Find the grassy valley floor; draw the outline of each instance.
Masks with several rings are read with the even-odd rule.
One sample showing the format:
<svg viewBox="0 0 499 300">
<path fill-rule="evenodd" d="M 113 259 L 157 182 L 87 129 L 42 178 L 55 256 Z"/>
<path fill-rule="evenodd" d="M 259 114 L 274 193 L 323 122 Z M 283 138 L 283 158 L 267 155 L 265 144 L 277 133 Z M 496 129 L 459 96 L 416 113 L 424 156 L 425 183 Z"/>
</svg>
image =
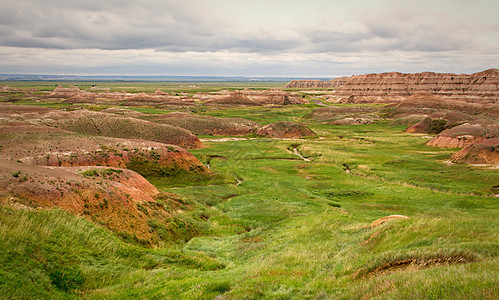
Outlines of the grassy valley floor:
<svg viewBox="0 0 499 300">
<path fill-rule="evenodd" d="M 203 114 L 221 117 L 242 117 L 264 124 L 284 120 L 304 122 L 317 133 L 317 137 L 289 140 L 250 136 L 227 139 L 211 136 L 200 136 L 207 147 L 189 151 L 220 176 L 213 179 L 200 179 L 194 183 L 185 178 L 169 179 L 149 178 L 158 189 L 179 195 L 193 209 L 178 214 L 173 231 L 175 239 L 156 248 L 148 248 L 125 242 L 99 226 L 62 210 L 40 210 L 0 205 L 0 298 L 179 299 L 412 299 L 494 299 L 498 298 L 499 252 L 499 204 L 493 187 L 499 183 L 499 171 L 491 167 L 447 163 L 453 150 L 425 146 L 430 137 L 404 133 L 405 126 L 393 125 L 388 121 L 356 126 L 327 125 L 304 118 L 314 107 L 305 105 L 286 108 L 251 108 L 210 110 Z M 406 216 L 378 222 L 372 222 L 390 215 Z"/>
</svg>

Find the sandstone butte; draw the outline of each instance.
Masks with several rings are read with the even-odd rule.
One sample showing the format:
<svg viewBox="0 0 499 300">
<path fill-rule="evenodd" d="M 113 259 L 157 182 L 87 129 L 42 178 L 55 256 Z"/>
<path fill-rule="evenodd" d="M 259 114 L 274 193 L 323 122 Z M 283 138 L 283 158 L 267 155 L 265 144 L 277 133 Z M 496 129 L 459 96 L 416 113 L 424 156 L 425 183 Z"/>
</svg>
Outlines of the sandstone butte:
<svg viewBox="0 0 499 300">
<path fill-rule="evenodd" d="M 391 102 L 400 101 L 405 97 L 420 93 L 434 94 L 442 96 L 449 99 L 457 99 L 469 102 L 494 103 L 499 102 L 499 70 L 494 68 L 480 72 L 471 74 L 433 73 L 434 72 L 413 73 L 409 74 L 396 72 L 373 74 L 355 75 L 348 77 L 343 77 L 334 79 L 330 81 L 306 80 L 295 80 L 288 83 L 284 88 L 328 88 L 335 89 L 335 94 L 342 102 Z"/>
</svg>

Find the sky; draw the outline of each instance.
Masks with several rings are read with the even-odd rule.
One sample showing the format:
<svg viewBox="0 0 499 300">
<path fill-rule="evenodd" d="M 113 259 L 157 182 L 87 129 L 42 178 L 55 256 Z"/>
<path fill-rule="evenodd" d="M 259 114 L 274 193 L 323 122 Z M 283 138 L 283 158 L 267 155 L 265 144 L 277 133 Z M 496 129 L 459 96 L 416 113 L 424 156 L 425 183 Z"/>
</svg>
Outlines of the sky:
<svg viewBox="0 0 499 300">
<path fill-rule="evenodd" d="M 499 1 L 495 0 L 341 0 L 309 0 L 305 1 L 285 0 L 17 0 L 1 0 L 0 21 L 0 73 L 7 74 L 113 75 L 251 76 L 324 77 L 396 71 L 408 73 L 425 71 L 463 73 L 472 73 L 499 66 Z"/>
</svg>

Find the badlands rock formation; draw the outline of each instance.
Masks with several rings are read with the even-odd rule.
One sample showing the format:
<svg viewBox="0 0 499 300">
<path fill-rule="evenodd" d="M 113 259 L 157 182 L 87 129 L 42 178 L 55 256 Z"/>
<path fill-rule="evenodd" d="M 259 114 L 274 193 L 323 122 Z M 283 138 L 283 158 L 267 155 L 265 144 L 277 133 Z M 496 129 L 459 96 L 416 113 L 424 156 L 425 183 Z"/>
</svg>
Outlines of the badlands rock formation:
<svg viewBox="0 0 499 300">
<path fill-rule="evenodd" d="M 313 131 L 306 126 L 305 125 L 287 121 L 281 121 L 272 123 L 262 127 L 256 131 L 257 135 L 270 137 L 277 138 L 299 138 L 313 136 L 317 135 Z"/>
<path fill-rule="evenodd" d="M 0 107 L 0 118 L 11 121 L 17 121 L 34 124 L 42 124 L 84 134 L 88 134 L 121 138 L 139 139 L 170 144 L 178 145 L 185 148 L 192 149 L 204 147 L 202 142 L 194 135 L 186 129 L 166 124 L 160 124 L 153 122 L 111 113 L 96 112 L 85 110 L 67 111 L 63 111 L 42 107 L 22 105 L 10 105 L 2 104 Z"/>
<path fill-rule="evenodd" d="M 347 80 L 343 78 L 336 79 L 326 82 L 314 82 L 307 80 L 301 81 L 299 80 L 288 83 L 284 88 L 337 88 L 337 97 L 341 98 L 344 102 L 397 102 L 408 96 L 419 93 L 426 93 L 439 95 L 449 99 L 458 99 L 469 102 L 494 103 L 499 102 L 499 69 L 490 69 L 485 71 L 472 74 L 461 74 L 425 72 L 421 73 L 407 74 L 395 72 L 388 73 L 356 75 L 352 76 Z"/>
<path fill-rule="evenodd" d="M 207 95 L 196 95 L 201 99 L 209 100 L 204 103 L 211 106 L 248 106 L 271 105 L 281 105 L 300 104 L 307 103 L 307 101 L 301 97 L 284 91 L 271 89 L 266 91 L 257 91 L 245 89 L 241 91 L 235 91 L 228 94 L 217 94 L 209 95 L 212 97 L 207 97 Z"/>
<path fill-rule="evenodd" d="M 491 120 L 484 120 L 483 119 L 469 122 L 443 131 L 427 143 L 428 145 L 447 148 L 460 148 L 489 139 L 499 137 L 499 125 L 497 121 Z"/>
<path fill-rule="evenodd" d="M 109 105 L 142 106 L 153 106 L 163 108 L 180 109 L 195 106 L 195 103 L 189 98 L 182 96 L 173 96 L 159 90 L 152 94 L 142 93 L 114 92 L 107 91 L 99 92 L 90 92 L 83 90 L 78 87 L 74 86 L 68 88 L 64 88 L 59 86 L 52 91 L 48 96 L 48 98 L 59 98 L 66 99 L 64 103 L 76 104 L 83 103 L 93 103 Z"/>
<path fill-rule="evenodd" d="M 198 105 L 195 101 L 202 102 L 210 106 L 249 106 L 272 105 L 283 105 L 307 103 L 306 100 L 295 94 L 280 90 L 272 89 L 263 91 L 246 89 L 232 92 L 226 91 L 210 93 L 199 93 L 191 97 L 185 95 L 177 96 L 158 90 L 151 94 L 145 93 L 109 92 L 110 91 L 98 92 L 89 92 L 74 86 L 68 88 L 64 88 L 59 86 L 52 91 L 48 96 L 50 98 L 60 98 L 67 99 L 63 102 L 72 104 L 83 103 L 96 103 L 109 105 L 136 106 L 150 106 L 173 109 L 186 108 Z"/>
<path fill-rule="evenodd" d="M 62 166 L 66 167 L 79 166 L 105 166 L 134 169 L 143 175 L 162 175 L 158 173 L 179 172 L 191 172 L 203 174 L 210 173 L 208 169 L 196 158 L 189 152 L 177 146 L 142 140 L 124 139 L 96 136 L 85 136 L 57 128 L 41 125 L 35 125 L 18 122 L 0 122 L 0 159 L 4 159 L 30 165 L 49 166 Z M 149 161 L 151 166 L 144 168 Z M 157 174 L 148 174 L 155 170 Z"/>
<path fill-rule="evenodd" d="M 478 164 L 490 164 L 499 165 L 499 138 L 486 139 L 487 140 L 469 145 L 452 155 L 453 162 L 467 163 Z"/>
</svg>

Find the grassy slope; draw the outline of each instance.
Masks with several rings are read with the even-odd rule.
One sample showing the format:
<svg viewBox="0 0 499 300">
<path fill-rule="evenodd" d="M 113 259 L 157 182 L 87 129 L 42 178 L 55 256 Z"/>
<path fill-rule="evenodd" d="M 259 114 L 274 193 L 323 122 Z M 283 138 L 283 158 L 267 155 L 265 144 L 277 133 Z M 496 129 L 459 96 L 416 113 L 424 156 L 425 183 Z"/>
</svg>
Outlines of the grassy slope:
<svg viewBox="0 0 499 300">
<path fill-rule="evenodd" d="M 402 128 L 384 123 L 359 126 L 331 126 L 310 123 L 311 128 L 326 139 L 308 139 L 301 141 L 280 141 L 265 139 L 225 142 L 206 142 L 208 148 L 191 151 L 203 161 L 211 155 L 224 155 L 210 160 L 211 169 L 243 182 L 238 185 L 221 181 L 177 188 L 169 191 L 179 194 L 199 208 L 194 212 L 204 215 L 210 234 L 168 248 L 146 249 L 124 243 L 96 225 L 60 211 L 25 211 L 0 207 L 0 244 L 7 245 L 0 248 L 0 289 L 5 298 L 14 296 L 38 298 L 77 297 L 81 291 L 91 298 L 147 297 L 152 298 L 212 298 L 221 294 L 228 298 L 364 298 L 495 298 L 498 294 L 498 205 L 496 199 L 488 196 L 491 187 L 499 182 L 499 172 L 487 168 L 444 164 L 452 152 L 423 145 L 428 139 L 403 133 Z M 280 120 L 304 121 L 300 117 L 310 112 L 311 107 L 272 109 L 266 108 L 210 111 L 204 114 L 228 117 L 243 117 L 265 124 Z M 432 267 L 413 267 L 378 273 L 371 273 L 384 263 L 407 259 L 440 263 Z M 374 228 L 367 226 L 375 219 L 392 214 L 405 214 L 411 219 L 396 220 Z M 310 162 L 301 160 L 287 150 L 290 145 L 300 143 L 298 149 Z M 466 263 L 444 264 L 443 259 L 460 259 Z"/>
</svg>

